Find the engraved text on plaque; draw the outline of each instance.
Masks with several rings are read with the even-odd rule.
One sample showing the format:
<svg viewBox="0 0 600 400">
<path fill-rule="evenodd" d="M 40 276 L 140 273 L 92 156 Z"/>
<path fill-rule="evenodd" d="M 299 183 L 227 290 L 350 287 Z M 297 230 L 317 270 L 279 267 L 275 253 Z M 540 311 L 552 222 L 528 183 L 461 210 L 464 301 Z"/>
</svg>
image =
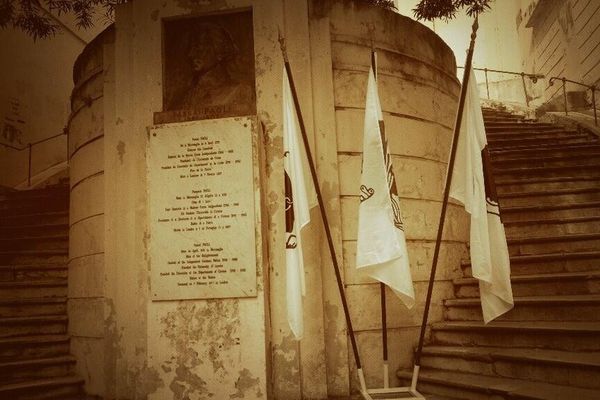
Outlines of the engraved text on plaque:
<svg viewBox="0 0 600 400">
<path fill-rule="evenodd" d="M 249 297 L 256 295 L 256 269 L 253 147 L 252 149 L 253 119 L 246 117 L 232 118 L 155 126 L 150 129 L 147 161 L 149 182 L 150 238 L 151 287 L 153 300 Z"/>
</svg>

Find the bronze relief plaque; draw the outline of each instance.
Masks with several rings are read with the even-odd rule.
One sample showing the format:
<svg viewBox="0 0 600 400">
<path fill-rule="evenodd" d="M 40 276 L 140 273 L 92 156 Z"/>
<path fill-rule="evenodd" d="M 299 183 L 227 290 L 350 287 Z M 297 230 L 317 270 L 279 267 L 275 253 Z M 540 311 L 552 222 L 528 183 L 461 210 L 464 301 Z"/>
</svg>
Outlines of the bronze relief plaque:
<svg viewBox="0 0 600 400">
<path fill-rule="evenodd" d="M 250 115 L 256 114 L 255 75 L 252 11 L 246 11 L 167 20 L 163 22 L 163 112 L 155 113 L 154 120 L 155 124 Z"/>
</svg>

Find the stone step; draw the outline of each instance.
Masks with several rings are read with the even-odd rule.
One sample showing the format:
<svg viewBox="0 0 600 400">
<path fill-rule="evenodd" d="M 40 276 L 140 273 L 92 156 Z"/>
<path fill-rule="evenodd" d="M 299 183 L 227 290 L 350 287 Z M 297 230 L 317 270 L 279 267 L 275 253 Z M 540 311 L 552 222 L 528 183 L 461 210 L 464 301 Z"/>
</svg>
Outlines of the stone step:
<svg viewBox="0 0 600 400">
<path fill-rule="evenodd" d="M 600 233 L 588 233 L 584 234 L 574 234 L 554 236 L 546 236 L 511 238 L 507 239 L 508 248 L 510 256 L 521 255 L 531 255 L 562 252 L 565 253 L 600 249 Z"/>
<path fill-rule="evenodd" d="M 9 398 L 23 400 L 71 400 L 79 398 L 83 395 L 82 385 L 84 380 L 74 375 L 64 377 L 37 379 L 12 384 L 0 385 L 0 398 Z"/>
<path fill-rule="evenodd" d="M 0 337 L 4 338 L 9 337 L 50 334 L 48 335 L 65 334 L 67 331 L 67 327 L 68 319 L 66 315 L 53 315 L 49 316 L 17 317 L 4 318 L 0 318 Z"/>
<path fill-rule="evenodd" d="M 600 322 L 600 295 L 554 295 L 519 297 L 514 297 L 514 308 L 496 319 L 496 321 L 595 321 Z M 483 321 L 480 298 L 472 298 L 450 299 L 444 301 L 444 319 L 448 321 Z"/>
<path fill-rule="evenodd" d="M 69 184 L 59 185 L 48 186 L 40 188 L 29 189 L 23 190 L 13 190 L 6 192 L 0 194 L 0 201 L 3 201 L 7 199 L 13 199 L 17 200 L 28 199 L 38 199 L 48 197 L 52 197 L 67 193 L 69 193 Z"/>
<path fill-rule="evenodd" d="M 0 317 L 39 316 L 56 315 L 62 314 L 66 316 L 67 310 L 67 297 L 46 297 L 44 298 L 0 298 Z"/>
<path fill-rule="evenodd" d="M 510 256 L 511 275 L 550 274 L 566 272 L 586 272 L 600 270 L 600 251 L 581 252 L 565 253 L 553 253 L 533 255 L 517 256 Z M 461 264 L 464 276 L 472 276 L 470 261 L 466 261 Z"/>
<path fill-rule="evenodd" d="M 0 202 L 0 216 L 7 216 L 29 214 L 33 213 L 48 212 L 64 211 L 69 209 L 69 195 L 58 198 L 47 197 L 39 200 L 20 200 Z"/>
<path fill-rule="evenodd" d="M 585 139 L 573 141 L 572 143 L 563 141 L 563 140 L 552 143 L 547 141 L 543 142 L 533 140 L 519 144 L 515 143 L 509 145 L 495 144 L 490 144 L 489 148 L 492 160 L 496 160 L 499 156 L 508 154 L 515 155 L 530 155 L 535 156 L 536 153 L 541 156 L 545 156 L 558 153 L 558 154 L 571 153 L 577 149 L 583 154 L 596 151 L 595 149 L 600 143 L 598 140 Z M 586 147 L 586 151 L 582 149 Z"/>
<path fill-rule="evenodd" d="M 0 226 L 0 239 L 5 239 L 18 236 L 21 237 L 33 237 L 53 235 L 68 235 L 69 231 L 69 227 L 68 223 L 51 223 L 47 224 L 37 224 L 14 226 Z"/>
<path fill-rule="evenodd" d="M 14 251 L 10 250 L 0 250 L 0 265 L 4 265 L 11 264 L 15 265 L 48 264 L 66 264 L 68 257 L 68 249 L 49 249 L 47 250 L 18 250 Z"/>
<path fill-rule="evenodd" d="M 500 199 L 505 199 L 527 197 L 538 197 L 542 199 L 551 196 L 565 195 L 590 193 L 595 194 L 600 192 L 600 187 L 596 187 L 590 186 L 591 187 L 579 188 L 564 188 L 542 189 L 532 190 L 504 191 L 498 194 Z"/>
<path fill-rule="evenodd" d="M 482 107 L 482 115 L 484 116 L 484 120 L 486 121 L 491 117 L 497 117 L 505 119 L 522 119 L 525 117 L 522 115 L 514 114 L 510 112 L 503 110 L 499 110 L 495 108 L 487 107 Z"/>
<path fill-rule="evenodd" d="M 508 123 L 512 124 L 529 123 L 533 123 L 538 122 L 535 120 L 527 119 L 522 116 L 516 117 L 497 116 L 491 115 L 487 115 L 489 116 L 484 116 L 484 123 L 486 127 L 488 124 L 499 123 Z"/>
<path fill-rule="evenodd" d="M 448 397 L 448 396 L 431 395 L 427 395 L 427 400 L 460 400 L 460 399 Z M 385 397 L 385 395 L 383 395 L 379 397 L 373 396 L 373 400 L 379 400 L 379 399 L 383 400 L 391 398 L 389 396 Z M 350 399 L 355 400 L 361 400 L 365 398 L 360 395 L 355 398 L 353 397 Z"/>
<path fill-rule="evenodd" d="M 493 321 L 486 325 L 482 322 L 468 321 L 452 321 L 433 324 L 431 331 L 431 341 L 433 345 L 467 346 L 475 344 L 482 346 L 540 348 L 573 351 L 600 351 L 600 342 L 598 338 L 600 334 L 600 322 L 561 321 L 525 322 L 503 321 Z"/>
<path fill-rule="evenodd" d="M 421 364 L 422 370 L 445 370 L 505 378 L 514 378 L 519 379 L 526 376 L 528 380 L 583 388 L 600 389 L 600 352 L 574 352 L 540 349 L 536 349 L 485 347 L 460 347 L 426 346 L 423 350 Z"/>
<path fill-rule="evenodd" d="M 512 140 L 521 142 L 523 140 L 539 141 L 543 143 L 547 140 L 549 141 L 576 138 L 588 138 L 587 134 L 582 134 L 575 131 L 567 131 L 561 128 L 559 129 L 545 129 L 541 130 L 532 128 L 526 128 L 514 131 L 496 130 L 492 132 L 487 132 L 486 136 L 489 144 L 493 147 L 495 143 L 504 143 L 505 140 Z"/>
<path fill-rule="evenodd" d="M 572 272 L 554 273 L 519 275 L 515 275 L 511 276 L 511 284 L 513 292 L 513 296 L 518 297 L 547 295 L 545 296 L 558 295 L 600 294 L 600 263 L 597 271 Z M 453 281 L 455 296 L 458 298 L 479 298 L 479 293 L 478 280 L 470 277 L 456 279 Z"/>
<path fill-rule="evenodd" d="M 600 232 L 600 214 L 595 216 L 563 218 L 547 218 L 533 219 L 517 221 L 508 221 L 504 222 L 505 230 L 507 237 L 529 236 L 538 234 L 540 230 L 549 235 L 557 235 L 583 233 L 595 233 Z"/>
<path fill-rule="evenodd" d="M 600 202 L 600 187 L 596 188 L 570 189 L 571 188 L 540 191 L 518 192 L 512 192 L 499 194 L 499 202 L 501 207 L 538 206 L 547 205 L 569 204 L 577 203 Z"/>
<path fill-rule="evenodd" d="M 17 202 L 21 201 L 34 200 L 45 201 L 50 198 L 51 199 L 67 195 L 69 194 L 69 185 L 55 185 L 57 186 L 31 189 L 27 190 L 16 190 L 5 192 L 0 194 L 0 203 L 13 201 Z"/>
<path fill-rule="evenodd" d="M 514 128 L 525 128 L 532 127 L 542 129 L 565 129 L 565 128 L 555 124 L 550 123 L 540 122 L 525 121 L 521 120 L 518 122 L 512 121 L 508 121 L 496 120 L 494 121 L 486 121 L 485 123 L 486 133 L 490 129 L 503 128 L 507 130 Z"/>
<path fill-rule="evenodd" d="M 529 168 L 513 167 L 494 171 L 494 176 L 498 178 L 501 181 L 509 178 L 517 180 L 531 178 L 569 178 L 571 177 L 578 178 L 582 177 L 587 178 L 596 178 L 600 177 L 600 163 L 586 164 L 582 163 L 576 164 L 572 164 L 568 166 L 548 167 L 533 167 Z"/>
<path fill-rule="evenodd" d="M 38 264 L 34 265 L 0 265 L 0 282 L 27 281 L 51 280 L 62 279 L 66 281 L 68 272 L 68 267 L 64 264 Z"/>
<path fill-rule="evenodd" d="M 586 154 L 597 154 L 600 150 L 600 145 L 596 142 L 588 142 L 590 143 L 567 145 L 549 146 L 533 148 L 522 148 L 510 149 L 512 148 L 499 149 L 489 148 L 491 156 L 493 162 L 500 161 L 511 158 L 520 158 L 524 159 L 528 158 L 533 159 L 537 157 L 558 157 L 563 156 L 568 157 Z"/>
<path fill-rule="evenodd" d="M 492 146 L 500 141 L 509 140 L 516 140 L 520 141 L 525 140 L 538 140 L 543 143 L 546 140 L 552 140 L 576 138 L 588 138 L 587 134 L 582 134 L 575 131 L 568 131 L 561 128 L 559 129 L 545 129 L 526 128 L 514 131 L 498 130 L 491 132 L 487 132 L 486 136 L 489 144 Z"/>
<path fill-rule="evenodd" d="M 567 204 L 551 204 L 531 205 L 517 206 L 511 207 L 501 206 L 500 211 L 501 217 L 503 222 L 522 221 L 536 219 L 556 219 L 565 218 L 594 217 L 600 215 L 600 201 L 592 201 L 588 202 L 582 202 Z"/>
<path fill-rule="evenodd" d="M 69 195 L 67 193 L 56 196 L 42 196 L 34 198 L 15 199 L 11 198 L 2 200 L 0 202 L 0 213 L 4 214 L 12 212 L 14 210 L 19 213 L 21 213 L 25 210 L 29 210 L 29 212 L 33 212 L 57 210 L 64 210 L 68 209 L 69 201 Z"/>
<path fill-rule="evenodd" d="M 4 216 L 0 215 L 0 226 L 10 227 L 15 226 L 27 226 L 37 224 L 69 224 L 69 216 L 68 211 L 56 211 L 54 212 L 35 212 L 27 214 L 13 215 L 6 215 Z"/>
<path fill-rule="evenodd" d="M 530 381 L 522 379 L 505 378 L 441 370 L 427 369 L 420 372 L 417 390 L 425 394 L 455 397 L 460 399 L 475 400 L 523 399 L 532 400 L 598 400 L 599 390 L 571 387 L 573 386 Z M 397 374 L 403 385 L 410 385 L 410 380 L 412 376 L 412 371 L 401 371 Z"/>
<path fill-rule="evenodd" d="M 492 162 L 494 171 L 501 170 L 508 168 L 519 167 L 523 168 L 524 167 L 552 167 L 569 166 L 573 164 L 596 164 L 600 163 L 600 149 L 598 149 L 594 152 L 586 152 L 584 159 L 581 153 L 576 152 L 560 155 L 552 155 L 538 154 L 534 156 L 530 154 L 524 156 L 522 155 L 504 155 L 501 157 L 495 156 Z"/>
<path fill-rule="evenodd" d="M 69 354 L 69 344 L 70 338 L 66 335 L 31 335 L 25 336 L 4 338 L 0 338 L 0 361 L 9 361 L 52 357 Z"/>
<path fill-rule="evenodd" d="M 490 138 L 488 141 L 489 145 L 496 150 L 517 149 L 523 149 L 540 147 L 544 148 L 548 146 L 563 145 L 580 144 L 589 143 L 590 141 L 587 134 L 572 134 L 558 135 L 557 133 L 556 137 L 548 138 L 529 137 L 515 138 L 504 138 L 500 139 Z"/>
<path fill-rule="evenodd" d="M 13 299 L 17 298 L 21 299 L 28 298 L 42 298 L 65 297 L 67 294 L 67 279 L 54 279 L 56 280 L 32 281 L 24 281 L 0 282 L 0 299 Z"/>
<path fill-rule="evenodd" d="M 34 196 L 16 196 L 12 194 L 6 195 L 0 195 L 0 210 L 9 210 L 15 207 L 20 208 L 25 208 L 36 209 L 38 206 L 43 208 L 49 204 L 59 205 L 62 207 L 69 202 L 69 188 L 60 192 L 52 192 L 44 193 Z"/>
<path fill-rule="evenodd" d="M 56 235 L 34 236 L 17 236 L 10 238 L 0 238 L 0 251 L 5 250 L 17 251 L 18 250 L 38 250 L 61 249 L 68 250 L 69 236 L 64 234 L 54 234 Z"/>
<path fill-rule="evenodd" d="M 20 382 L 37 379 L 63 377 L 74 374 L 75 358 L 72 356 L 58 356 L 58 357 L 11 361 L 9 362 L 0 362 L 0 385 L 4 384 Z"/>
<path fill-rule="evenodd" d="M 571 176 L 557 177 L 520 177 L 516 178 L 512 177 L 501 179 L 501 177 L 495 176 L 496 185 L 499 190 L 514 191 L 539 190 L 550 190 L 564 188 L 594 187 L 600 184 L 600 177 Z M 527 185 L 536 185 L 531 188 L 526 188 Z M 510 188 L 513 186 L 517 187 L 518 189 Z M 569 183 L 574 183 L 575 185 L 569 185 Z"/>
</svg>

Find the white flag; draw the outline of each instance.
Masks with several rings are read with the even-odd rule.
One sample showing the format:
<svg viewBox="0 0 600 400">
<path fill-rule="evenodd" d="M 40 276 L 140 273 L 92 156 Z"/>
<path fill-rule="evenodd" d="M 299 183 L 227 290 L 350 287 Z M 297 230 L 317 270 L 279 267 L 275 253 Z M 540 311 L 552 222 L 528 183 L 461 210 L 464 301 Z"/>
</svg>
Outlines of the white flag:
<svg viewBox="0 0 600 400">
<path fill-rule="evenodd" d="M 409 309 L 413 306 L 415 297 L 410 270 L 403 223 L 400 210 L 398 194 L 390 156 L 388 151 L 382 114 L 373 67 L 372 66 L 369 73 L 365 111 L 363 154 L 357 245 L 356 267 L 373 278 L 389 286 L 402 300 Z"/>
<path fill-rule="evenodd" d="M 500 218 L 496 191 L 491 171 L 489 155 L 477 84 L 473 70 L 471 70 L 468 84 L 463 117 L 461 125 L 450 195 L 457 200 L 464 204 L 466 211 L 471 214 L 470 235 L 470 253 L 473 276 L 479 280 L 479 284 L 484 322 L 487 323 L 514 307 L 510 278 L 510 263 L 504 228 Z"/>
<path fill-rule="evenodd" d="M 286 279 L 287 311 L 288 321 L 293 334 L 297 340 L 301 339 L 303 334 L 303 306 L 302 301 L 305 291 L 303 256 L 301 242 L 301 231 L 310 221 L 309 203 L 304 178 L 303 160 L 301 151 L 303 147 L 299 140 L 299 125 L 291 92 L 290 85 L 286 70 L 284 68 L 283 75 L 283 138 L 284 160 L 285 189 L 286 247 Z"/>
</svg>

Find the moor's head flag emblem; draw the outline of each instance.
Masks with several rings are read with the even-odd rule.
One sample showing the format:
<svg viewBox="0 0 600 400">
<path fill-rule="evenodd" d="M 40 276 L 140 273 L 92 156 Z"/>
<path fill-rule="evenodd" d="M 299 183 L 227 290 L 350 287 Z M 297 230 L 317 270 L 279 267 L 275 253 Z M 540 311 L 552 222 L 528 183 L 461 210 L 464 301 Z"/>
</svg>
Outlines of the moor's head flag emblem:
<svg viewBox="0 0 600 400">
<path fill-rule="evenodd" d="M 491 162 L 487 146 L 487 141 L 475 75 L 471 69 L 466 90 L 464 113 L 461 123 L 453 171 L 449 171 L 453 177 L 450 196 L 461 202 L 471 217 L 470 226 L 470 252 L 472 275 L 478 279 L 484 322 L 487 323 L 510 310 L 514 303 L 510 279 L 510 262 L 504 227 L 500 218 L 497 195 L 491 168 Z"/>
<path fill-rule="evenodd" d="M 356 266 L 372 278 L 389 286 L 403 301 L 409 309 L 414 303 L 414 292 L 404 231 L 404 226 L 401 215 L 397 186 L 387 142 L 384 122 L 378 94 L 373 65 L 369 72 L 365 110 L 362 173 L 361 177 Z"/>
<path fill-rule="evenodd" d="M 286 266 L 286 293 L 288 322 L 295 339 L 301 339 L 303 334 L 303 296 L 305 291 L 303 253 L 302 254 L 301 231 L 310 221 L 309 204 L 305 182 L 299 137 L 298 118 L 296 114 L 287 73 L 284 69 L 283 76 L 283 130 L 284 160 L 285 210 L 285 223 L 286 227 L 285 238 Z"/>
</svg>

